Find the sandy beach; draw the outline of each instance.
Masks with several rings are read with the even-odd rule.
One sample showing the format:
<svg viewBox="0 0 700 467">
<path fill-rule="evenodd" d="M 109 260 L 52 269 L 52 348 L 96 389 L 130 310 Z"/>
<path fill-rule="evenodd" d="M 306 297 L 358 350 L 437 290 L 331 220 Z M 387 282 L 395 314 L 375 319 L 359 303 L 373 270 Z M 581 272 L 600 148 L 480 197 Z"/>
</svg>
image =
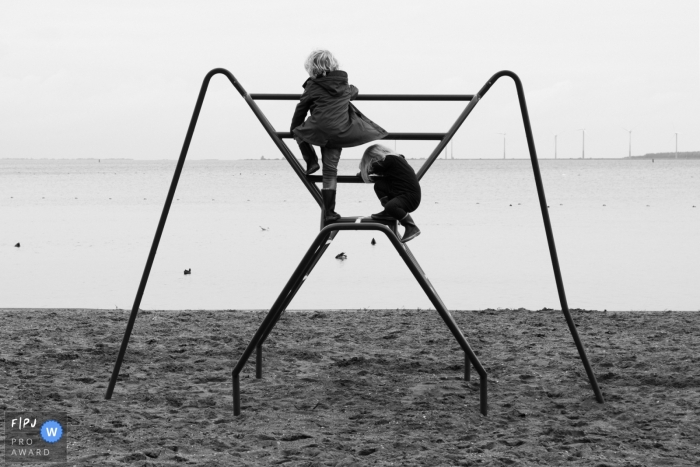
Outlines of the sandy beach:
<svg viewBox="0 0 700 467">
<path fill-rule="evenodd" d="M 489 374 L 489 416 L 479 414 L 479 377 L 474 371 L 470 382 L 463 381 L 463 354 L 435 310 L 296 311 L 285 313 L 265 345 L 263 379 L 254 379 L 254 355 L 241 376 L 242 416 L 233 417 L 230 372 L 266 313 L 258 311 L 143 311 L 139 314 L 113 399 L 106 402 L 104 394 L 128 318 L 126 310 L 0 309 L 0 410 L 61 410 L 70 414 L 68 465 L 431 465 L 579 465 L 602 466 L 635 465 L 700 465 L 700 403 L 699 336 L 700 314 L 691 312 L 616 312 L 571 310 L 607 402 L 597 404 L 561 312 L 554 310 L 492 310 L 452 312 Z"/>
</svg>

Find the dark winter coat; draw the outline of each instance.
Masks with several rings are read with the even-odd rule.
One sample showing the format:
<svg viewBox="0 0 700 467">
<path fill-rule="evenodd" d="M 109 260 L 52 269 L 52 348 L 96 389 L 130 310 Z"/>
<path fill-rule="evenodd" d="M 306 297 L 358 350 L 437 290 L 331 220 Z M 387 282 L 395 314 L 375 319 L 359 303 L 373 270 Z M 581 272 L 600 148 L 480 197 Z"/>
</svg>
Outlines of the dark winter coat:
<svg viewBox="0 0 700 467">
<path fill-rule="evenodd" d="M 380 175 L 375 179 L 375 183 L 381 182 L 383 191 L 385 191 L 389 198 L 405 198 L 409 203 L 410 208 L 405 210 L 411 212 L 419 206 L 421 199 L 421 188 L 415 172 L 403 155 L 397 154 L 388 154 L 383 161 L 374 161 L 368 170 L 370 174 Z"/>
<path fill-rule="evenodd" d="M 332 71 L 325 76 L 310 78 L 304 83 L 304 92 L 296 108 L 291 125 L 291 130 L 295 136 L 308 143 L 317 146 L 333 148 L 353 147 L 386 137 L 387 132 L 362 114 L 350 101 L 358 95 L 358 89 L 348 83 L 347 73 L 343 71 Z M 312 114 L 304 121 L 308 112 Z"/>
</svg>

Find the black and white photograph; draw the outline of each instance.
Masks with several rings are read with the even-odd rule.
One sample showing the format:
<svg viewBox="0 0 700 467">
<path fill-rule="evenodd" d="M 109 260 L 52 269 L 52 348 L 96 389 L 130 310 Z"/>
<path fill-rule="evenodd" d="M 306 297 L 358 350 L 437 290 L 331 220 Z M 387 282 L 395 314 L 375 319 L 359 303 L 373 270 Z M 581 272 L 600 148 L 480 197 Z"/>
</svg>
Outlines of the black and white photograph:
<svg viewBox="0 0 700 467">
<path fill-rule="evenodd" d="M 212 1 L 0 0 L 0 402 L 4 465 L 129 466 L 689 466 L 700 465 L 700 5 L 697 0 L 554 0 Z"/>
</svg>

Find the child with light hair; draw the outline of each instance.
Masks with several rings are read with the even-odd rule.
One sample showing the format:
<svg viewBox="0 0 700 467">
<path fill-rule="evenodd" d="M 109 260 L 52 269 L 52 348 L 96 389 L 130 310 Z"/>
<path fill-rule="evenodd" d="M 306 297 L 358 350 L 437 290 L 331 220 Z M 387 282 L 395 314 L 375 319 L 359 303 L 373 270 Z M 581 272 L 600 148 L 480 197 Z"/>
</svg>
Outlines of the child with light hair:
<svg viewBox="0 0 700 467">
<path fill-rule="evenodd" d="M 404 236 L 400 239 L 402 243 L 408 242 L 420 234 L 420 230 L 416 225 L 409 213 L 415 211 L 421 203 L 421 188 L 415 172 L 403 156 L 380 144 L 375 144 L 366 149 L 359 165 L 360 175 L 365 183 L 374 183 L 374 190 L 384 210 L 376 214 L 372 214 L 371 218 L 377 220 L 398 220 L 405 228 Z"/>
<path fill-rule="evenodd" d="M 350 102 L 358 95 L 358 89 L 348 83 L 348 74 L 340 70 L 337 59 L 327 50 L 315 50 L 307 58 L 304 65 L 309 77 L 303 85 L 304 91 L 294 113 L 291 124 L 291 131 L 298 144 L 307 167 L 306 174 L 310 175 L 319 169 L 318 158 L 312 145 L 320 146 L 323 166 L 322 174 L 324 223 L 337 222 L 341 216 L 335 212 L 335 205 L 337 182 L 337 168 L 342 148 L 358 146 L 386 137 L 387 132 L 365 116 Z M 308 112 L 311 116 L 305 120 Z"/>
</svg>

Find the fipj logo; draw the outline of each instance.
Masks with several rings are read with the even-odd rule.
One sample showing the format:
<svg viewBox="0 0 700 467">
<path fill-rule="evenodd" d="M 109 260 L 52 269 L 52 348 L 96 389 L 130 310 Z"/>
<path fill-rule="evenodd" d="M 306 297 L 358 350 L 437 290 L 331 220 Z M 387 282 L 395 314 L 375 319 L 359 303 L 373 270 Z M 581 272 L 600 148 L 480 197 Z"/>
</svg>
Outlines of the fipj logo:
<svg viewBox="0 0 700 467">
<path fill-rule="evenodd" d="M 5 427 L 5 464 L 30 463 L 59 462 L 65 463 L 67 459 L 67 445 L 66 436 L 67 418 L 65 413 L 53 412 L 5 411 L 4 423 Z"/>
</svg>

